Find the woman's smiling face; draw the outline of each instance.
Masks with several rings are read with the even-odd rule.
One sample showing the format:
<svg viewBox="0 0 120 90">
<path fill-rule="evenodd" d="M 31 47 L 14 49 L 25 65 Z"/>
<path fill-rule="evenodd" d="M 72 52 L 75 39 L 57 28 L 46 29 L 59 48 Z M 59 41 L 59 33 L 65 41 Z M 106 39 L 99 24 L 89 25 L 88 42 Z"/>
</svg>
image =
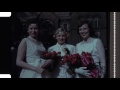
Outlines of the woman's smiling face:
<svg viewBox="0 0 120 90">
<path fill-rule="evenodd" d="M 79 33 L 84 40 L 88 39 L 90 35 L 89 30 L 88 24 L 84 24 L 80 27 L 79 28 Z"/>
<path fill-rule="evenodd" d="M 35 23 L 31 24 L 30 24 L 28 28 L 28 32 L 31 37 L 36 38 L 38 37 L 39 31 L 37 24 L 33 24 Z"/>
<path fill-rule="evenodd" d="M 63 44 L 66 42 L 67 37 L 65 32 L 59 32 L 56 36 L 57 42 L 62 45 Z"/>
</svg>

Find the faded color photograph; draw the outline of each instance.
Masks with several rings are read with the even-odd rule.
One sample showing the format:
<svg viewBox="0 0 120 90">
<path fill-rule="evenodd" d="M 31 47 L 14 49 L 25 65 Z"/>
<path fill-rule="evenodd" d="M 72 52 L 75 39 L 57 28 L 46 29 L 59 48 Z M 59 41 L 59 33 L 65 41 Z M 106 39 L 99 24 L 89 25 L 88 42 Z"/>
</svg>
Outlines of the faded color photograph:
<svg viewBox="0 0 120 90">
<path fill-rule="evenodd" d="M 109 50 L 109 43 L 110 30 L 109 26 L 110 22 L 110 17 L 109 13 L 105 12 L 12 12 L 11 21 L 12 19 L 11 30 L 12 28 L 11 48 L 10 46 L 12 61 L 12 78 L 108 78 L 110 77 L 109 70 L 110 65 Z"/>
</svg>

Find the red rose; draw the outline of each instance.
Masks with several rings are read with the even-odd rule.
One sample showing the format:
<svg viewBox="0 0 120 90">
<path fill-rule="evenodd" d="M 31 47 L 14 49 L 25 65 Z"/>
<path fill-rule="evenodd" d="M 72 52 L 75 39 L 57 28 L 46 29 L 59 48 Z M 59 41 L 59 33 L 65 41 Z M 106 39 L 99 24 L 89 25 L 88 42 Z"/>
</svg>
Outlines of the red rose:
<svg viewBox="0 0 120 90">
<path fill-rule="evenodd" d="M 62 64 L 65 64 L 68 60 L 68 58 L 63 58 L 62 62 L 61 60 Z"/>
<path fill-rule="evenodd" d="M 71 63 L 74 65 L 76 64 L 76 59 L 72 59 Z"/>
<path fill-rule="evenodd" d="M 52 55 L 56 55 L 58 54 L 54 51 L 53 50 Z"/>
<path fill-rule="evenodd" d="M 57 56 L 55 54 L 52 54 L 51 59 L 53 59 Z"/>
<path fill-rule="evenodd" d="M 99 70 L 98 69 L 94 69 L 90 71 L 92 79 L 93 78 L 98 78 L 99 74 Z"/>
<path fill-rule="evenodd" d="M 86 56 L 86 53 L 84 52 L 82 52 L 82 56 Z"/>
<path fill-rule="evenodd" d="M 81 60 L 81 56 L 79 54 L 75 54 L 76 56 L 77 61 L 80 61 Z"/>
<path fill-rule="evenodd" d="M 76 59 L 77 58 L 75 53 L 74 55 L 73 53 L 73 58 Z"/>
<path fill-rule="evenodd" d="M 47 58 L 51 55 L 47 52 L 46 54 L 45 54 L 46 59 Z"/>
<path fill-rule="evenodd" d="M 75 58 L 80 58 L 80 55 L 78 54 L 73 54 L 77 57 Z"/>
<path fill-rule="evenodd" d="M 66 62 L 70 59 L 67 58 L 62 59 Z"/>
<path fill-rule="evenodd" d="M 71 61 L 73 58 L 73 56 L 71 55 L 69 55 L 68 59 Z"/>
<path fill-rule="evenodd" d="M 91 58 L 91 54 L 87 52 L 86 54 L 86 58 L 90 59 Z"/>
<path fill-rule="evenodd" d="M 88 60 L 85 56 L 81 56 L 81 61 L 83 66 L 86 67 L 88 67 L 86 66 L 90 63 L 89 58 Z"/>
<path fill-rule="evenodd" d="M 61 52 L 57 52 L 57 54 L 61 54 Z"/>
</svg>

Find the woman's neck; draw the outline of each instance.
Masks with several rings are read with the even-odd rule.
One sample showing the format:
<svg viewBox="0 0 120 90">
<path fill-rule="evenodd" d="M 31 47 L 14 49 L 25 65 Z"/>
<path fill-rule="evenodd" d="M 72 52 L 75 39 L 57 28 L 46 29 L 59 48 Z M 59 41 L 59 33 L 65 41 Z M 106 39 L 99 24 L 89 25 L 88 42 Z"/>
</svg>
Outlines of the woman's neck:
<svg viewBox="0 0 120 90">
<path fill-rule="evenodd" d="M 89 38 L 85 38 L 82 40 L 86 41 L 91 37 L 87 37 Z"/>
<path fill-rule="evenodd" d="M 57 43 L 60 45 L 65 45 L 65 43 Z"/>
<path fill-rule="evenodd" d="M 33 41 L 37 41 L 35 42 L 39 41 L 38 38 L 34 38 L 30 36 L 28 37 Z"/>
</svg>

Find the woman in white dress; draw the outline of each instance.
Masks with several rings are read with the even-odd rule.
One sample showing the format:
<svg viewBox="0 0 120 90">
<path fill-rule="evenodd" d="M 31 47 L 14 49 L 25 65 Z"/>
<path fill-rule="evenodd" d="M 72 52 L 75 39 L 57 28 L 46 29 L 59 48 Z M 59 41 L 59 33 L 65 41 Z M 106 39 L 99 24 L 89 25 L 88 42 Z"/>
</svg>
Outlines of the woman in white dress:
<svg viewBox="0 0 120 90">
<path fill-rule="evenodd" d="M 54 51 L 59 52 L 61 52 L 61 56 L 67 55 L 66 54 L 65 49 L 66 47 L 69 51 L 69 54 L 74 54 L 75 52 L 75 46 L 71 45 L 66 43 L 67 37 L 68 39 L 68 33 L 62 28 L 58 28 L 60 29 L 57 29 L 54 35 L 54 37 L 57 41 L 57 43 L 49 48 L 48 51 L 50 52 Z M 68 67 L 69 68 L 67 64 L 63 64 L 65 65 L 58 65 L 55 70 L 51 73 L 53 79 L 54 78 L 72 78 L 72 75 L 67 72 Z"/>
<path fill-rule="evenodd" d="M 82 52 L 87 52 L 91 53 L 93 58 L 96 65 L 99 69 L 99 78 L 104 78 L 106 70 L 106 64 L 105 55 L 105 51 L 101 40 L 97 38 L 92 38 L 93 33 L 94 34 L 91 24 L 87 21 L 82 21 L 84 22 L 81 22 L 78 28 L 78 32 L 79 34 L 83 39 L 83 41 L 82 41 L 76 45 L 76 53 L 79 53 L 81 56 Z M 89 77 L 90 73 L 89 74 L 89 70 L 85 70 L 86 68 L 87 67 L 82 67 L 77 69 L 74 71 L 80 75 L 82 75 L 86 77 Z M 78 78 L 82 78 L 82 76 L 77 76 Z"/>
<path fill-rule="evenodd" d="M 40 33 L 38 25 L 36 20 L 35 19 L 31 19 L 30 21 L 29 19 L 28 26 L 28 32 L 29 36 L 28 37 L 23 39 L 19 45 L 18 50 L 16 62 L 17 66 L 21 67 L 22 69 L 21 73 L 20 74 L 20 78 L 50 78 L 50 76 L 48 72 L 48 71 L 41 67 L 44 66 L 42 65 L 46 66 L 52 63 L 52 60 L 45 60 L 41 58 L 41 57 L 46 50 L 42 43 L 42 41 L 41 43 L 38 37 Z"/>
</svg>

